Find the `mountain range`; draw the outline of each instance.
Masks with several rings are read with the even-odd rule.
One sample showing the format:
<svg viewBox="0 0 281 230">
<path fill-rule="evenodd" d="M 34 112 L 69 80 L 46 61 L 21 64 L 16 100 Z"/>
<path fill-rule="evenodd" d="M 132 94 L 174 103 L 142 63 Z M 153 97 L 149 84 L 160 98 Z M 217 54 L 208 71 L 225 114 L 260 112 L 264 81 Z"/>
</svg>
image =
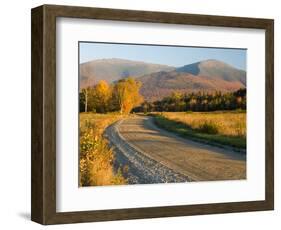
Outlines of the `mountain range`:
<svg viewBox="0 0 281 230">
<path fill-rule="evenodd" d="M 157 64 L 147 63 L 138 61 L 134 61 L 122 59 L 113 58 L 111 59 L 100 59 L 80 64 L 80 87 L 82 88 L 93 85 L 101 80 L 105 80 L 109 83 L 111 83 L 127 77 L 132 76 L 136 78 L 144 75 L 149 74 L 160 71 L 170 71 L 176 69 L 170 66 Z"/>
<path fill-rule="evenodd" d="M 145 100 L 152 101 L 161 99 L 175 91 L 186 93 L 201 91 L 211 93 L 216 91 L 229 92 L 237 90 L 246 87 L 246 72 L 221 61 L 210 59 L 182 66 L 177 68 L 172 66 L 149 63 L 114 58 L 112 59 L 100 59 L 80 64 L 80 87 L 82 88 L 96 84 L 99 80 L 105 80 L 109 83 L 113 83 L 123 78 L 130 76 L 136 78 L 143 83 L 139 92 L 144 96 Z"/>
</svg>

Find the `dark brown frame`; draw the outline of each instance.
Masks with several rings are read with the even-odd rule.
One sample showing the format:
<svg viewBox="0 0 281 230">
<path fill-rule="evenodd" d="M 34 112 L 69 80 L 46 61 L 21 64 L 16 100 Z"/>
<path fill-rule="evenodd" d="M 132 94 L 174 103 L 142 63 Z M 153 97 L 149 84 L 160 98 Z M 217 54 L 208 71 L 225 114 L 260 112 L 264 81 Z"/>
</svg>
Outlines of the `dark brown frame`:
<svg viewBox="0 0 281 230">
<path fill-rule="evenodd" d="M 274 210 L 274 77 L 273 73 L 274 67 L 274 21 L 270 19 L 232 17 L 201 15 L 123 10 L 66 6 L 45 5 L 32 9 L 32 130 L 32 160 L 31 213 L 31 220 L 43 224 L 52 224 L 99 221 L 178 216 L 190 215 L 224 213 L 265 210 Z M 180 24 L 212 26 L 248 28 L 264 29 L 266 33 L 266 54 L 265 58 L 266 70 L 266 151 L 266 184 L 265 189 L 266 199 L 262 201 L 239 202 L 175 206 L 140 208 L 95 211 L 85 211 L 56 213 L 56 206 L 56 21 L 56 17 L 65 17 L 95 19 L 128 21 L 137 22 L 160 23 Z"/>
</svg>

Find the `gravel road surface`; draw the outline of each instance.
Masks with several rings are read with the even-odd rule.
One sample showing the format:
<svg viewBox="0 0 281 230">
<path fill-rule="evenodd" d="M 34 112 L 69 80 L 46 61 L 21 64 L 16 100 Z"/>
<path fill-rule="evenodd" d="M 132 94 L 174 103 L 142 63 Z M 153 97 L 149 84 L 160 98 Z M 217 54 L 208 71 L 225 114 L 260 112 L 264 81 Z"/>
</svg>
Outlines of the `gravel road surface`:
<svg viewBox="0 0 281 230">
<path fill-rule="evenodd" d="M 178 136 L 174 134 L 158 128 L 153 121 L 153 117 L 143 116 L 136 115 L 132 117 L 119 121 L 108 127 L 105 132 L 105 136 L 109 141 L 110 145 L 114 148 L 115 156 L 115 168 L 126 166 L 125 175 L 127 177 L 129 184 L 138 184 L 161 183 L 199 181 L 222 180 L 246 179 L 246 158 L 245 154 L 240 154 L 231 150 L 207 145 L 202 143 L 192 141 Z"/>
</svg>

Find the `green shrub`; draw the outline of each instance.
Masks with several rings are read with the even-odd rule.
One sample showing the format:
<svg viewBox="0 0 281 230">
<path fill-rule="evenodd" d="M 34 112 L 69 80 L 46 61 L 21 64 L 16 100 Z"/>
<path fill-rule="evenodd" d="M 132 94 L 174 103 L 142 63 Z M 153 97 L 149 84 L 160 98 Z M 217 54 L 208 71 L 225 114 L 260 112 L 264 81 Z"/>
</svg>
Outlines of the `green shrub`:
<svg viewBox="0 0 281 230">
<path fill-rule="evenodd" d="M 201 123 L 197 129 L 197 131 L 204 133 L 211 134 L 218 134 L 219 131 L 217 125 L 211 122 L 206 122 L 208 121 L 204 122 L 202 125 Z"/>
</svg>

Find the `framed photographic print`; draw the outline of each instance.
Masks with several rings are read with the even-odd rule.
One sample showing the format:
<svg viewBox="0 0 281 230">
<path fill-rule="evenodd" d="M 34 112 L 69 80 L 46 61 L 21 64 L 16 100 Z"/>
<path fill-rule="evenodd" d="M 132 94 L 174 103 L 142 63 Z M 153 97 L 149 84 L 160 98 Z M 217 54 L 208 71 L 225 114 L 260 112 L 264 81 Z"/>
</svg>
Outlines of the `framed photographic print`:
<svg viewBox="0 0 281 230">
<path fill-rule="evenodd" d="M 52 224 L 208 214 L 266 210 L 274 209 L 274 97 L 273 66 L 274 62 L 273 19 L 264 19 L 183 14 L 50 5 L 43 5 L 32 10 L 32 204 L 31 219 L 42 224 Z"/>
</svg>

